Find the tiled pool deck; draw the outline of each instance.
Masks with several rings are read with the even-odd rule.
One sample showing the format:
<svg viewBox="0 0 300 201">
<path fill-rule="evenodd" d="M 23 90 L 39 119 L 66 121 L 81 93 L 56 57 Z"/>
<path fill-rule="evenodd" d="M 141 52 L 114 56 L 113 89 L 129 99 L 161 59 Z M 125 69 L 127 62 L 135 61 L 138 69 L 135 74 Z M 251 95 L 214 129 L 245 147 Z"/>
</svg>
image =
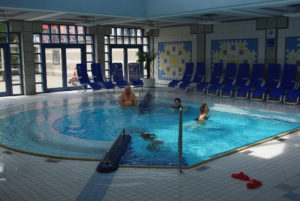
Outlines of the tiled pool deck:
<svg viewBox="0 0 300 201">
<path fill-rule="evenodd" d="M 173 169 L 163 169 L 119 168 L 115 173 L 103 174 L 95 172 L 98 162 L 90 162 L 52 159 L 24 154 L 0 148 L 0 168 L 5 167 L 0 176 L 0 201 L 131 201 L 248 201 L 252 200 L 259 201 L 300 201 L 300 131 L 296 133 L 256 146 L 235 154 L 221 158 L 197 167 L 185 170 L 183 174 Z M 55 101 L 71 98 L 88 98 L 103 95 L 99 93 L 94 93 L 69 92 L 65 93 L 42 94 L 37 96 L 17 97 L 0 97 L 0 111 L 9 110 L 9 107 L 30 107 L 32 102 Z M 199 102 L 220 103 L 271 110 L 292 113 L 300 113 L 300 106 L 254 102 L 246 100 L 235 100 L 231 98 L 224 98 L 193 94 L 175 94 L 184 100 L 199 100 Z M 233 173 L 238 173 L 242 170 L 251 177 L 262 181 L 263 185 L 256 189 L 250 190 L 246 188 L 247 181 L 236 180 L 229 176 Z M 160 89 L 159 96 L 171 96 L 166 92 Z"/>
</svg>

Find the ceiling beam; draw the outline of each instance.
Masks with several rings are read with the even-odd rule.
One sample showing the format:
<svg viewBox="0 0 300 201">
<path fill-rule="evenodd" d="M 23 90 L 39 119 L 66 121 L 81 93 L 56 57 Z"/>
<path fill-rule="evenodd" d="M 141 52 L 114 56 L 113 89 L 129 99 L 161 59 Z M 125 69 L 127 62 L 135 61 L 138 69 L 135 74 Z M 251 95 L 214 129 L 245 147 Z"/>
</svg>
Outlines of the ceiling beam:
<svg viewBox="0 0 300 201">
<path fill-rule="evenodd" d="M 34 21 L 41 20 L 49 18 L 54 17 L 61 15 L 66 14 L 66 12 L 56 12 L 54 13 L 53 13 L 42 15 L 35 17 L 26 19 L 26 21 Z"/>
<path fill-rule="evenodd" d="M 146 19 L 144 18 L 134 18 L 132 19 L 117 19 L 107 20 L 106 22 L 98 23 L 101 25 L 106 25 L 121 24 L 125 24 L 133 22 L 143 21 Z"/>
<path fill-rule="evenodd" d="M 225 10 L 221 10 L 221 12 L 226 12 L 239 14 L 251 16 L 260 17 L 270 17 L 273 15 L 269 15 L 258 13 L 251 11 L 246 11 L 242 10 L 244 11 L 232 9 L 227 9 Z"/>
<path fill-rule="evenodd" d="M 179 23 L 197 23 L 199 20 L 190 19 L 177 17 L 173 17 L 172 19 L 168 18 L 157 18 L 151 19 L 153 18 L 147 18 L 147 20 L 154 21 L 164 22 Z"/>
</svg>

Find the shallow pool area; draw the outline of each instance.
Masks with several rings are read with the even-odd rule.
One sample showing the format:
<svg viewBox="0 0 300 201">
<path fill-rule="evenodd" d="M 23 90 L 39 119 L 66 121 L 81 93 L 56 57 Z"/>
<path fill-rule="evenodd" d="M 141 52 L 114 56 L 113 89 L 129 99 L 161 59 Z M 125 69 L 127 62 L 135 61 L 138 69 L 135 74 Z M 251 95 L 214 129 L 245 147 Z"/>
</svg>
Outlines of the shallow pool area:
<svg viewBox="0 0 300 201">
<path fill-rule="evenodd" d="M 178 164 L 177 142 L 178 136 L 178 121 L 179 115 L 177 110 L 171 108 L 172 98 L 160 96 L 156 93 L 154 102 L 145 111 L 137 108 L 119 108 L 117 96 L 111 96 L 108 101 L 106 97 L 96 96 L 80 98 L 73 98 L 66 100 L 50 100 L 42 102 L 32 103 L 22 108 L 17 107 L 2 115 L 0 121 L 0 144 L 18 150 L 45 155 L 96 160 L 100 159 L 122 129 L 126 128 L 126 133 L 132 135 L 132 140 L 120 164 L 129 165 L 174 166 Z M 208 104 L 210 108 L 209 119 L 204 122 L 193 121 L 199 111 L 199 105 L 206 100 L 186 100 L 183 118 L 183 150 L 184 162 L 186 166 L 194 164 L 212 158 L 221 154 L 300 127 L 300 115 L 293 113 L 289 113 L 252 108 L 212 102 Z M 142 137 L 143 133 L 152 134 L 150 138 Z"/>
</svg>

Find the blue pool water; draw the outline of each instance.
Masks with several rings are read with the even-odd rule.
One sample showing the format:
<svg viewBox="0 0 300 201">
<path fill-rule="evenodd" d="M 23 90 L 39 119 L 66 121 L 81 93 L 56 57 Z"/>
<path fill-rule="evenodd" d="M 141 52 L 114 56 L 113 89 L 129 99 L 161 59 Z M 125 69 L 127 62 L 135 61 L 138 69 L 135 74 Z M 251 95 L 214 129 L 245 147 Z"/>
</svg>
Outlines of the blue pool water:
<svg viewBox="0 0 300 201">
<path fill-rule="evenodd" d="M 177 165 L 178 156 L 177 151 L 178 129 L 178 110 L 172 109 L 168 103 L 173 101 L 160 99 L 155 101 L 147 111 L 141 111 L 137 108 L 120 108 L 116 101 L 100 101 L 84 102 L 59 106 L 47 107 L 29 111 L 17 113 L 0 120 L 0 144 L 21 150 L 35 153 L 58 156 L 79 158 L 100 159 L 122 129 L 126 128 L 126 133 L 133 137 L 127 151 L 121 160 L 121 164 L 140 165 L 163 165 L 170 166 Z M 191 165 L 211 158 L 221 153 L 235 149 L 290 130 L 300 128 L 300 115 L 290 114 L 243 108 L 219 104 L 210 104 L 210 118 L 204 122 L 193 121 L 199 111 L 199 104 L 189 102 L 184 112 L 183 121 L 183 153 L 185 165 Z M 150 139 L 141 137 L 141 133 L 150 133 L 156 136 Z"/>
</svg>

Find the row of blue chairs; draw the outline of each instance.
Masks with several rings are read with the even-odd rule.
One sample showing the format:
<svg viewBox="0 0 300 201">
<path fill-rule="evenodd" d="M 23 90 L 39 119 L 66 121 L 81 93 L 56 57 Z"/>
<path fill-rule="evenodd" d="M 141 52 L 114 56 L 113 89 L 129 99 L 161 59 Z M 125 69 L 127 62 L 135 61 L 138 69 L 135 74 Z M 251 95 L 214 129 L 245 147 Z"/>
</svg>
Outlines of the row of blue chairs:
<svg viewBox="0 0 300 201">
<path fill-rule="evenodd" d="M 237 69 L 237 65 L 233 63 L 228 63 L 225 70 L 223 70 L 223 63 L 216 63 L 213 65 L 211 78 L 209 82 L 204 82 L 205 67 L 205 63 L 197 63 L 197 67 L 193 78 L 192 80 L 193 68 L 193 63 L 187 63 L 185 72 L 181 81 L 174 80 L 169 83 L 169 87 L 177 87 L 184 90 L 190 83 L 195 82 L 196 84 L 196 91 L 202 93 L 206 93 L 209 95 L 219 95 L 225 97 L 229 97 L 233 96 L 237 98 L 256 100 L 266 100 L 269 102 L 280 102 L 296 104 L 299 103 L 300 91 L 300 84 L 297 80 L 297 65 L 291 64 L 285 64 L 283 69 L 282 78 L 281 77 L 281 68 L 280 64 L 268 64 L 268 74 L 265 78 L 265 64 L 253 64 L 252 74 L 250 76 L 250 68 L 249 64 L 239 64 Z M 201 77 L 201 79 L 197 78 Z"/>
<path fill-rule="evenodd" d="M 138 75 L 135 71 L 139 70 L 139 64 L 135 63 L 130 63 L 128 64 L 130 71 L 131 75 L 136 75 L 130 77 L 130 83 L 125 80 L 124 80 L 123 76 L 122 67 L 122 63 L 112 63 L 111 70 L 113 82 L 111 81 L 104 81 L 101 69 L 101 64 L 99 63 L 92 63 L 91 66 L 91 70 L 93 79 L 93 83 L 90 79 L 87 72 L 87 64 L 85 63 L 83 64 L 77 64 L 76 66 L 77 74 L 79 82 L 84 90 L 90 87 L 94 90 L 99 90 L 103 87 L 106 89 L 113 89 L 116 87 L 120 88 L 124 88 L 126 86 L 131 84 L 135 87 L 143 87 L 143 82 L 139 78 L 139 73 Z"/>
</svg>

